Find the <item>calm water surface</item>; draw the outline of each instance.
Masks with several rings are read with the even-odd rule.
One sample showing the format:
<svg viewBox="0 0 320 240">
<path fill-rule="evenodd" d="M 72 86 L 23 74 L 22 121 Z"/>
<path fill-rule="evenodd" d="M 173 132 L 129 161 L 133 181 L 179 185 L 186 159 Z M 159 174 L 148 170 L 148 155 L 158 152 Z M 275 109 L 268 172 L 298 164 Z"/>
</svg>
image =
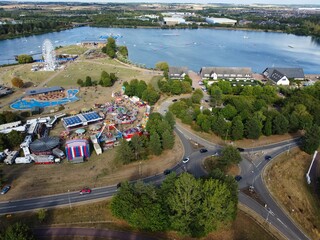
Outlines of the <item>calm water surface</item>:
<svg viewBox="0 0 320 240">
<path fill-rule="evenodd" d="M 85 41 L 98 40 L 101 35 L 106 35 L 110 33 L 119 34 L 123 37 L 117 39 L 117 45 L 127 45 L 129 52 L 129 58 L 132 62 L 143 64 L 148 67 L 154 67 L 157 62 L 162 61 L 168 62 L 170 66 L 185 66 L 195 71 L 199 71 L 201 67 L 205 66 L 252 67 L 253 71 L 257 72 L 261 72 L 267 67 L 303 67 L 306 73 L 320 73 L 320 45 L 315 42 L 309 37 L 304 37 L 279 33 L 272 33 L 248 31 L 220 30 L 211 29 L 181 30 L 140 29 L 104 28 L 84 27 L 58 32 L 45 34 L 10 40 L 6 40 L 0 41 L 0 64 L 5 64 L 14 62 L 14 55 L 25 54 L 36 54 L 33 58 L 40 58 L 41 49 L 43 41 L 47 38 L 51 40 L 54 46 L 75 44 Z"/>
</svg>

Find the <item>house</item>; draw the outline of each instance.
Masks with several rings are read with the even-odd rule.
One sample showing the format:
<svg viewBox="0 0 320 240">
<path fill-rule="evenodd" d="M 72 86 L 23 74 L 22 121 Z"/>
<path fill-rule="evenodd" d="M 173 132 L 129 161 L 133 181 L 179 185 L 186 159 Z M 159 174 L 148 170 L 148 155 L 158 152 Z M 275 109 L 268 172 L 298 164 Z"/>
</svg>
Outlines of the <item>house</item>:
<svg viewBox="0 0 320 240">
<path fill-rule="evenodd" d="M 188 73 L 188 68 L 186 67 L 169 67 L 169 71 L 168 75 L 170 79 L 184 79 L 184 78 Z"/>
<path fill-rule="evenodd" d="M 304 77 L 304 72 L 302 68 L 266 68 L 262 73 L 263 75 L 278 85 L 289 85 L 290 83 L 289 79 L 298 80 L 304 80 L 305 76 Z"/>
<path fill-rule="evenodd" d="M 200 70 L 200 75 L 202 79 L 215 79 L 213 80 L 222 79 L 251 79 L 252 77 L 252 72 L 251 68 L 247 67 L 246 68 L 236 67 L 202 67 Z"/>
</svg>

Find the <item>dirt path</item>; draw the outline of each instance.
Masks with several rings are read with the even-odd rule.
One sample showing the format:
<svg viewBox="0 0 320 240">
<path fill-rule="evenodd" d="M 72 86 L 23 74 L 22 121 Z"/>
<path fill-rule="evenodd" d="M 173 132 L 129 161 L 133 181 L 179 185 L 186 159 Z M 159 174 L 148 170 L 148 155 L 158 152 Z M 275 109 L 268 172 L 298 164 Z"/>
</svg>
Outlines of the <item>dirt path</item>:
<svg viewBox="0 0 320 240">
<path fill-rule="evenodd" d="M 75 236 L 89 237 L 85 239 L 111 239 L 128 240 L 132 239 L 147 240 L 155 240 L 160 238 L 148 236 L 140 233 L 110 230 L 90 228 L 41 228 L 37 229 L 34 229 L 33 232 L 37 239 L 48 239 L 49 236 L 52 239 L 64 239 L 67 237 L 77 237 Z"/>
</svg>

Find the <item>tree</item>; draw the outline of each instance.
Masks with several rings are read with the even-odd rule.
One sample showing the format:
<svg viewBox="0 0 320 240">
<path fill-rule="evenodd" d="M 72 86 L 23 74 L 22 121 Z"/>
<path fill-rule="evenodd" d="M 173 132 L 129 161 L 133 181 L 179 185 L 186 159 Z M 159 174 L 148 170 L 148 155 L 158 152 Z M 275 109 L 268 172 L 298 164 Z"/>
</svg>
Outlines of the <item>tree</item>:
<svg viewBox="0 0 320 240">
<path fill-rule="evenodd" d="M 302 144 L 302 148 L 305 152 L 309 154 L 313 154 L 314 151 L 317 150 L 320 144 L 320 127 L 316 125 L 313 125 L 309 128 L 307 128 L 305 134 L 303 138 Z"/>
<path fill-rule="evenodd" d="M 180 95 L 182 92 L 181 86 L 181 82 L 178 80 L 173 80 L 170 85 L 170 92 L 175 95 Z"/>
<path fill-rule="evenodd" d="M 233 118 L 237 113 L 237 111 L 235 107 L 230 104 L 227 104 L 222 110 L 221 108 L 221 112 L 224 117 L 229 120 Z"/>
<path fill-rule="evenodd" d="M 173 229 L 178 231 L 184 234 L 192 235 L 193 223 L 197 221 L 196 218 L 199 210 L 201 198 L 201 190 L 200 181 L 198 181 L 191 175 L 183 172 L 175 182 L 174 187 L 174 191 L 169 194 L 167 199 L 171 213 L 170 220 Z"/>
<path fill-rule="evenodd" d="M 82 79 L 78 79 L 77 82 L 77 83 L 81 88 L 84 84 L 84 83 Z"/>
<path fill-rule="evenodd" d="M 114 38 L 110 37 L 109 37 L 107 41 L 105 52 L 110 58 L 115 58 L 116 54 L 116 43 Z"/>
<path fill-rule="evenodd" d="M 159 62 L 157 63 L 156 64 L 156 69 L 163 71 L 164 75 L 166 79 L 168 78 L 169 66 L 167 62 Z"/>
<path fill-rule="evenodd" d="M 176 122 L 175 121 L 174 115 L 173 115 L 171 111 L 167 111 L 164 117 L 164 118 L 169 124 L 172 130 L 174 127 Z"/>
<path fill-rule="evenodd" d="M 128 56 L 128 50 L 126 46 L 119 46 L 118 49 L 119 53 L 124 57 L 127 58 Z"/>
<path fill-rule="evenodd" d="M 168 128 L 167 131 L 166 129 L 162 135 L 162 147 L 164 150 L 171 149 L 173 148 L 174 144 L 175 141 L 174 136 Z"/>
<path fill-rule="evenodd" d="M 19 64 L 32 63 L 33 61 L 33 60 L 32 56 L 25 54 L 21 54 L 23 55 L 19 55 L 18 58 L 18 62 Z"/>
<path fill-rule="evenodd" d="M 212 101 L 214 104 L 214 106 L 217 106 L 222 104 L 222 95 L 223 97 L 222 90 L 217 86 L 213 86 L 210 91 L 210 96 L 211 94 Z"/>
<path fill-rule="evenodd" d="M 288 132 L 288 128 L 289 122 L 286 117 L 282 114 L 278 114 L 273 120 L 273 133 L 276 134 L 283 134 Z"/>
<path fill-rule="evenodd" d="M 150 133 L 149 150 L 150 152 L 156 155 L 160 155 L 162 152 L 161 143 L 160 138 L 157 132 L 152 132 Z"/>
<path fill-rule="evenodd" d="M 85 86 L 92 86 L 92 80 L 90 76 L 87 76 L 85 82 Z"/>
<path fill-rule="evenodd" d="M 141 159 L 141 155 L 144 150 L 142 141 L 141 140 L 139 135 L 134 135 L 131 139 L 130 144 L 132 147 L 133 152 L 135 156 L 135 160 Z"/>
<path fill-rule="evenodd" d="M 247 138 L 252 139 L 257 139 L 261 136 L 262 126 L 261 122 L 257 119 L 255 118 L 251 118 L 246 121 L 245 126 L 246 134 Z"/>
<path fill-rule="evenodd" d="M 12 85 L 15 87 L 21 88 L 25 85 L 24 84 L 23 80 L 18 77 L 14 77 L 11 81 Z"/>
<path fill-rule="evenodd" d="M 123 138 L 120 142 L 120 146 L 117 149 L 115 159 L 118 163 L 125 164 L 127 164 L 131 162 L 135 159 L 135 156 L 128 142 L 124 139 Z"/>
<path fill-rule="evenodd" d="M 200 102 L 203 97 L 204 96 L 202 91 L 200 89 L 196 89 L 192 95 L 191 98 L 193 103 L 201 104 L 200 103 Z"/>
<path fill-rule="evenodd" d="M 151 105 L 155 104 L 158 100 L 160 97 L 159 93 L 157 92 L 151 84 L 149 84 L 146 90 L 144 90 L 142 94 L 142 98 L 143 100 L 148 102 Z"/>
<path fill-rule="evenodd" d="M 17 131 L 14 130 L 12 131 L 6 135 L 7 139 L 7 144 L 11 147 L 9 148 L 14 148 L 20 145 L 20 144 L 23 140 L 24 138 L 22 134 L 23 133 L 21 133 Z"/>
<path fill-rule="evenodd" d="M 226 168 L 230 166 L 232 164 L 238 164 L 241 160 L 241 156 L 238 150 L 232 146 L 227 146 L 222 149 L 221 156 L 220 155 L 218 162 L 219 160 L 219 165 L 224 168 Z"/>
<path fill-rule="evenodd" d="M 272 134 L 272 119 L 269 117 L 268 116 L 264 125 L 263 132 L 265 136 L 271 136 Z"/>
<path fill-rule="evenodd" d="M 33 236 L 31 231 L 29 227 L 25 224 L 18 222 L 14 224 L 9 226 L 1 237 L 1 239 L 6 240 L 35 240 L 35 237 Z"/>
<path fill-rule="evenodd" d="M 37 212 L 39 222 L 42 223 L 45 219 L 47 215 L 47 213 L 46 209 L 39 209 Z"/>
<path fill-rule="evenodd" d="M 235 116 L 232 121 L 231 134 L 232 139 L 237 140 L 239 140 L 243 138 L 244 130 L 244 126 L 242 122 L 242 120 L 240 116 Z"/>
</svg>

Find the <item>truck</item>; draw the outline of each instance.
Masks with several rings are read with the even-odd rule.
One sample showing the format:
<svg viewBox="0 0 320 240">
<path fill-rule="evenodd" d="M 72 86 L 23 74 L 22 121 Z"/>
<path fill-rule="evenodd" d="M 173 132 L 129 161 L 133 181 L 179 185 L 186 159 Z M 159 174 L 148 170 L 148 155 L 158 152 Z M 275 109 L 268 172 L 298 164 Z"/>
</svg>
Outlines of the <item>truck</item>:
<svg viewBox="0 0 320 240">
<path fill-rule="evenodd" d="M 65 155 L 63 151 L 58 148 L 55 148 L 52 150 L 52 154 L 56 157 L 61 158 L 59 159 L 64 159 L 65 157 Z"/>
<path fill-rule="evenodd" d="M 16 157 L 15 159 L 15 163 L 18 164 L 28 164 L 32 162 L 32 159 L 29 157 Z"/>
<path fill-rule="evenodd" d="M 31 154 L 33 155 L 30 155 L 32 159 L 35 163 L 36 164 L 49 164 L 60 163 L 60 158 L 56 158 L 52 155 L 37 155 Z"/>
</svg>

